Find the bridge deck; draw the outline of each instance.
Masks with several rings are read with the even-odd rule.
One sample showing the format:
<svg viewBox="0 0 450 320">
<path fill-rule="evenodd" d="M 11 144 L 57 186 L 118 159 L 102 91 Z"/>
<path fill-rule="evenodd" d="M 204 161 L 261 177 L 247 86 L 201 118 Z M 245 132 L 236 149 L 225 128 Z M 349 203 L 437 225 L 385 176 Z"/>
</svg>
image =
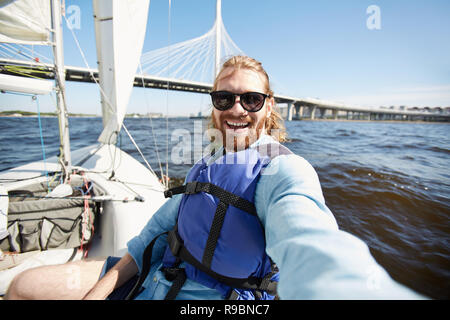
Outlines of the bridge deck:
<svg viewBox="0 0 450 320">
<path fill-rule="evenodd" d="M 311 98 L 299 98 L 279 95 L 275 95 L 275 99 L 277 103 L 284 103 L 296 106 L 314 107 L 331 110 L 379 114 L 409 116 L 440 117 L 446 120 L 450 120 L 450 114 L 441 114 L 417 111 L 371 108 L 347 105 L 339 103 Z M 172 90 L 206 94 L 210 92 L 213 84 L 146 75 L 137 75 L 135 76 L 134 87 L 142 87 L 158 89 L 167 89 Z M 7 59 L 0 59 L 0 73 L 14 75 L 19 75 L 37 77 L 44 79 L 54 79 L 54 70 L 53 65 L 39 62 L 26 62 L 21 60 Z M 87 82 L 93 83 L 98 80 L 98 70 L 85 68 L 81 67 L 65 66 L 66 81 Z"/>
</svg>

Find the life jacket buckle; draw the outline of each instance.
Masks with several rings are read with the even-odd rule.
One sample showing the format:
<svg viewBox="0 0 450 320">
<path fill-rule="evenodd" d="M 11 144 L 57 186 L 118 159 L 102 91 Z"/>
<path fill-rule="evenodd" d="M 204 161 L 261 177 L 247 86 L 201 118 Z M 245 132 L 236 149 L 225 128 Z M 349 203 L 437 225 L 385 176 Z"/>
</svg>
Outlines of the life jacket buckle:
<svg viewBox="0 0 450 320">
<path fill-rule="evenodd" d="M 190 182 L 186 184 L 186 187 L 185 194 L 193 194 L 197 193 L 197 188 L 198 182 L 196 181 L 192 181 L 194 182 Z"/>
<path fill-rule="evenodd" d="M 173 192 L 170 190 L 165 190 L 164 193 L 164 197 L 167 198 L 171 198 L 173 196 Z"/>
<path fill-rule="evenodd" d="M 167 281 L 174 281 L 179 274 L 180 272 L 184 272 L 184 270 L 183 268 L 171 267 L 167 267 L 163 269 L 164 275 Z"/>
</svg>

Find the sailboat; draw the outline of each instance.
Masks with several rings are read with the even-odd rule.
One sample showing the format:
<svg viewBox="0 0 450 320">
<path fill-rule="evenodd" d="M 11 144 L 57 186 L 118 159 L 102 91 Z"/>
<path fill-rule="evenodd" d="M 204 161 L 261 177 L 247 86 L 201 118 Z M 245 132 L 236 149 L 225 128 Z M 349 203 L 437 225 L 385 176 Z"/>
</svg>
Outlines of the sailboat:
<svg viewBox="0 0 450 320">
<path fill-rule="evenodd" d="M 44 94 L 52 90 L 56 91 L 60 136 L 60 155 L 45 160 L 38 161 L 0 172 L 0 232 L 0 295 L 4 294 L 15 275 L 29 268 L 50 264 L 59 264 L 78 259 L 125 255 L 127 248 L 126 243 L 134 236 L 138 234 L 153 214 L 166 200 L 163 195 L 164 186 L 149 166 L 145 166 L 114 145 L 121 129 L 144 41 L 149 4 L 149 0 L 93 0 L 99 83 L 104 127 L 97 144 L 72 151 L 70 145 L 65 91 L 62 31 L 62 8 L 60 0 L 37 1 L 29 0 L 18 0 L 0 2 L 0 42 L 47 45 L 53 46 L 55 82 L 31 78 L 0 74 L 0 89 L 5 92 L 25 92 L 33 94 Z"/>
</svg>

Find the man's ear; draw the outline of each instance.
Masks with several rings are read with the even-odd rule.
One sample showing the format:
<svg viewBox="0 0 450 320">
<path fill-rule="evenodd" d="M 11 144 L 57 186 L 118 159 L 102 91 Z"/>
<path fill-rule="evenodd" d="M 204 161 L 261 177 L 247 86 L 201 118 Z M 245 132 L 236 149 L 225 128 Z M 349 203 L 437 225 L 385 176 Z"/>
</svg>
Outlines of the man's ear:
<svg viewBox="0 0 450 320">
<path fill-rule="evenodd" d="M 273 97 L 267 99 L 267 118 L 270 117 L 272 110 L 273 107 L 275 102 Z"/>
</svg>

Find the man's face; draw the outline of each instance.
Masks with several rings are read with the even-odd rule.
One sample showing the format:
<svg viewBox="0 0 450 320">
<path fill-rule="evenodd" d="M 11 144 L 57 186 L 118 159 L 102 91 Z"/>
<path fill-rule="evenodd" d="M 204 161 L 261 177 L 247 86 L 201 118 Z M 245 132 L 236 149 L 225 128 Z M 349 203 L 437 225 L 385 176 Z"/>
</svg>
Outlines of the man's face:
<svg viewBox="0 0 450 320">
<path fill-rule="evenodd" d="M 223 145 L 229 151 L 239 151 L 247 148 L 260 137 L 261 133 L 265 132 L 264 124 L 266 119 L 270 114 L 273 103 L 273 98 L 267 98 L 262 109 L 257 112 L 249 112 L 243 108 L 240 102 L 240 97 L 236 97 L 236 100 L 232 108 L 222 111 L 213 108 L 212 116 L 216 128 L 221 131 L 223 138 Z M 217 83 L 217 91 L 228 91 L 233 93 L 240 94 L 247 92 L 256 92 L 265 93 L 265 85 L 264 78 L 258 73 L 254 71 L 246 69 L 241 69 L 227 68 L 222 73 L 220 78 Z"/>
</svg>

